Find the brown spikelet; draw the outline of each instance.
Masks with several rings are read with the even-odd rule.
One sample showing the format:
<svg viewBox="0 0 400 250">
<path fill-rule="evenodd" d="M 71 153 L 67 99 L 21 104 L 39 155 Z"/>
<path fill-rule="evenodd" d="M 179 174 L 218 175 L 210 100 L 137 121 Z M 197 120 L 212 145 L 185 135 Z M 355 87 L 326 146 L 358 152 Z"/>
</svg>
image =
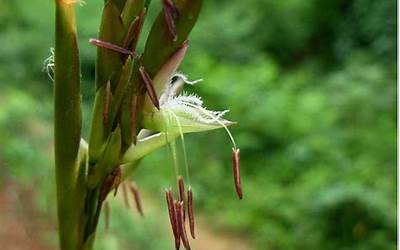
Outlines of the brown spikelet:
<svg viewBox="0 0 400 250">
<path fill-rule="evenodd" d="M 184 216 L 183 212 L 184 210 L 184 206 L 182 201 L 179 201 L 175 203 L 176 209 L 179 234 L 183 244 L 186 250 L 190 250 L 191 249 L 190 246 L 187 236 L 186 231 L 184 220 Z"/>
<path fill-rule="evenodd" d="M 134 56 L 135 54 L 131 51 L 117 45 L 109 43 L 109 42 L 102 41 L 98 39 L 89 39 L 89 43 L 98 47 L 99 47 L 111 50 L 117 52 L 121 53 L 122 54 Z"/>
<path fill-rule="evenodd" d="M 132 137 L 132 143 L 136 145 L 137 141 L 137 123 L 136 125 L 137 119 L 137 96 L 135 95 L 133 95 L 131 99 L 130 110 L 130 121 Z"/>
<path fill-rule="evenodd" d="M 175 243 L 175 248 L 178 249 L 180 248 L 180 236 L 179 231 L 177 227 L 177 216 L 173 198 L 172 190 L 171 189 L 167 189 L 169 190 L 166 190 L 166 198 L 168 209 L 169 216 L 170 222 L 174 237 Z"/>
<path fill-rule="evenodd" d="M 128 29 L 128 31 L 124 41 L 124 48 L 127 48 L 133 52 L 137 49 L 136 48 L 143 25 L 146 13 L 146 9 L 144 8 L 141 12 L 131 23 Z"/>
<path fill-rule="evenodd" d="M 146 88 L 148 94 L 154 106 L 158 109 L 160 109 L 159 102 L 157 95 L 155 91 L 154 86 L 150 77 L 146 71 L 145 70 L 143 66 L 142 65 L 139 69 L 141 76 L 141 77 Z"/>
<path fill-rule="evenodd" d="M 105 224 L 105 229 L 107 233 L 109 229 L 110 219 L 110 210 L 108 202 L 105 202 L 104 204 L 104 208 Z"/>
<path fill-rule="evenodd" d="M 194 219 L 193 202 L 193 197 L 192 188 L 189 186 L 187 193 L 187 197 L 188 201 L 187 200 L 188 208 L 188 214 L 189 220 L 190 232 L 193 239 L 195 239 L 195 224 Z"/>
<path fill-rule="evenodd" d="M 109 80 L 108 80 L 105 86 L 103 97 L 103 124 L 107 124 L 108 123 L 108 119 L 109 109 L 111 97 L 111 85 Z"/>
<path fill-rule="evenodd" d="M 236 192 L 240 200 L 243 198 L 240 176 L 240 163 L 239 165 L 240 157 L 240 149 L 232 148 L 232 155 L 233 167 L 234 181 Z"/>
<path fill-rule="evenodd" d="M 130 24 L 128 28 L 128 30 L 126 36 L 124 40 L 123 46 L 124 48 L 128 48 L 128 47 L 132 42 L 135 39 L 137 27 L 139 23 L 139 16 L 137 16 Z"/>
<path fill-rule="evenodd" d="M 169 31 L 175 42 L 177 38 L 176 24 L 175 26 L 175 23 L 174 18 L 178 18 L 179 16 L 179 12 L 174 3 L 170 0 L 163 0 L 163 10 L 165 21 L 167 25 Z"/>
<path fill-rule="evenodd" d="M 136 184 L 135 183 L 131 183 L 130 188 L 131 192 L 133 195 L 136 207 L 137 210 L 139 214 L 143 217 L 144 217 L 144 214 L 142 206 L 141 198 L 139 190 Z"/>
<path fill-rule="evenodd" d="M 122 182 L 122 187 L 123 197 L 126 208 L 128 208 L 129 210 L 130 206 L 129 201 L 127 188 L 127 184 L 124 182 L 123 184 Z"/>
</svg>

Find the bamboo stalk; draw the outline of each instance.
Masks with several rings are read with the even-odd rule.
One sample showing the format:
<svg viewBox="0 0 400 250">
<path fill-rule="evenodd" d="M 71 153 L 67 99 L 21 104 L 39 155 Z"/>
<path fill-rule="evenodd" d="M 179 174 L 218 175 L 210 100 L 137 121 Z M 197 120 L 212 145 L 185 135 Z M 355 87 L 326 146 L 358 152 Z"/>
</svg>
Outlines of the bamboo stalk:
<svg viewBox="0 0 400 250">
<path fill-rule="evenodd" d="M 78 169 L 81 165 L 78 158 L 81 133 L 80 85 L 79 52 L 77 42 L 77 36 L 75 18 L 74 4 L 73 3 L 60 0 L 56 0 L 55 62 L 54 93 L 54 127 L 55 159 L 57 194 L 57 199 L 59 230 L 60 246 L 61 250 L 74 250 L 79 249 L 82 238 L 81 217 L 83 207 L 84 185 L 81 181 L 83 172 Z"/>
</svg>

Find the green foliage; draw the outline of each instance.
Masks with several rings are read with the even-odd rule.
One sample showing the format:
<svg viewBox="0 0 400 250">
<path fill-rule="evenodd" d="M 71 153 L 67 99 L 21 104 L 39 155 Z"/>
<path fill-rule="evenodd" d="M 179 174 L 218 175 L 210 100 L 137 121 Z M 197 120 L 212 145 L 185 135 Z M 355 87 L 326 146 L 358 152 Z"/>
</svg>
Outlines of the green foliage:
<svg viewBox="0 0 400 250">
<path fill-rule="evenodd" d="M 232 110 L 228 117 L 239 123 L 231 128 L 241 149 L 244 201 L 237 203 L 232 182 L 228 141 L 223 133 L 187 136 L 186 143 L 197 209 L 216 230 L 226 230 L 250 239 L 257 249 L 395 249 L 396 241 L 396 32 L 395 1 L 354 0 L 350 1 L 299 0 L 281 1 L 263 0 L 205 1 L 197 26 L 193 31 L 187 58 L 181 70 L 194 79 L 204 78 L 204 82 L 196 86 L 208 107 Z M 0 91 L 0 164 L 6 167 L 8 175 L 20 179 L 25 183 L 48 176 L 52 156 L 49 149 L 51 133 L 50 97 L 52 89 L 51 84 L 40 71 L 52 39 L 50 35 L 51 4 L 45 2 L 5 0 L 0 3 L 0 55 L 0 88 L 13 87 L 8 91 Z M 112 206 L 111 235 L 102 239 L 97 249 L 130 249 L 133 244 L 139 249 L 165 249 L 165 239 L 158 242 L 150 239 L 159 235 L 158 225 L 165 217 L 132 222 L 118 206 Z M 95 49 L 87 45 L 87 39 L 96 35 L 102 1 L 87 1 L 87 5 L 79 9 L 82 74 L 83 101 L 88 105 L 94 100 L 90 94 L 93 87 Z M 143 188 L 158 194 L 161 187 L 170 185 L 171 168 L 165 162 L 165 150 L 144 161 L 135 176 Z M 156 19 L 155 7 L 150 6 L 149 20 Z M 89 121 L 84 107 L 84 122 Z M 148 33 L 150 28 L 146 23 L 144 32 Z M 40 192 L 48 193 L 44 184 Z"/>
</svg>

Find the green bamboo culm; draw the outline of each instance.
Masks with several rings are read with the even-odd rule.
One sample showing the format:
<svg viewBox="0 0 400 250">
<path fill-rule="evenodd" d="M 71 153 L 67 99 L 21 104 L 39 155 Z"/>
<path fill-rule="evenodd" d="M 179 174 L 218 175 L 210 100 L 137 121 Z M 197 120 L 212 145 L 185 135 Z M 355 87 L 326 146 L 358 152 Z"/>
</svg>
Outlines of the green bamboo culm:
<svg viewBox="0 0 400 250">
<path fill-rule="evenodd" d="M 57 190 L 57 201 L 59 228 L 60 248 L 63 250 L 71 250 L 79 249 L 80 242 L 82 241 L 82 230 L 81 225 L 84 197 L 85 193 L 84 170 L 79 168 L 87 166 L 79 161 L 86 159 L 84 155 L 81 158 L 79 152 L 81 136 L 80 81 L 79 56 L 76 27 L 74 5 L 65 1 L 60 0 L 56 0 L 55 54 L 54 85 L 54 127 L 56 182 Z"/>
</svg>

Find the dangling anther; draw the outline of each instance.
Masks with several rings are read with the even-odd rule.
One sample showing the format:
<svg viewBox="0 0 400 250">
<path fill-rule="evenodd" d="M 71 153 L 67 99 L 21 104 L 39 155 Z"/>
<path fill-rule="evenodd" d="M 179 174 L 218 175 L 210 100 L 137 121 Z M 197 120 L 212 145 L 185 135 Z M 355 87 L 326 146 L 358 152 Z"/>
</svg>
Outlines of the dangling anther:
<svg viewBox="0 0 400 250">
<path fill-rule="evenodd" d="M 182 200 L 175 203 L 177 214 L 178 227 L 180 236 L 184 246 L 186 250 L 191 250 L 190 245 L 186 234 L 186 230 L 184 220 L 184 213 L 183 215 L 184 208 Z"/>
<path fill-rule="evenodd" d="M 146 88 L 148 94 L 154 106 L 158 109 L 160 109 L 159 101 L 156 94 L 153 83 L 149 75 L 148 74 L 145 70 L 143 66 L 142 65 L 139 69 L 140 74 Z"/>
<path fill-rule="evenodd" d="M 110 211 L 108 202 L 105 202 L 104 204 L 104 208 L 105 224 L 105 230 L 107 233 L 109 229 L 110 219 Z"/>
<path fill-rule="evenodd" d="M 193 239 L 195 239 L 195 224 L 194 220 L 193 203 L 193 197 L 192 188 L 189 186 L 187 193 L 188 205 L 188 214 L 189 220 L 190 232 Z"/>
<path fill-rule="evenodd" d="M 127 185 L 124 181 L 122 184 L 122 189 L 124 202 L 127 209 L 131 208 L 130 207 L 129 201 L 127 187 Z"/>
<path fill-rule="evenodd" d="M 89 43 L 98 47 L 104 48 L 107 49 L 127 55 L 135 56 L 135 53 L 131 51 L 117 45 L 115 45 L 111 43 L 99 40 L 100 39 L 89 39 Z"/>
<path fill-rule="evenodd" d="M 185 191 L 184 184 L 182 176 L 179 176 L 178 179 L 178 183 L 179 197 L 179 201 L 183 202 L 184 205 L 185 203 Z M 184 222 L 186 218 L 185 207 L 185 206 L 183 206 L 183 216 Z"/>
<path fill-rule="evenodd" d="M 176 250 L 178 250 L 180 247 L 180 237 L 179 230 L 177 226 L 177 216 L 175 207 L 174 202 L 172 191 L 173 190 L 170 189 L 166 190 L 166 198 L 168 209 L 169 216 L 170 222 L 174 237 L 175 242 L 175 246 Z"/>
<path fill-rule="evenodd" d="M 180 176 L 178 177 L 178 181 L 179 197 L 179 201 L 183 201 L 184 203 L 184 194 L 185 196 L 184 184 L 182 176 Z"/>
<path fill-rule="evenodd" d="M 233 167 L 234 181 L 236 192 L 240 200 L 243 198 L 240 176 L 240 168 L 239 164 L 240 158 L 240 149 L 236 148 L 232 148 L 232 157 Z"/>
<path fill-rule="evenodd" d="M 135 183 L 131 183 L 130 188 L 131 192 L 133 195 L 136 207 L 137 210 L 139 214 L 143 217 L 144 217 L 144 214 L 142 206 L 141 198 L 139 190 L 136 184 Z"/>
</svg>

